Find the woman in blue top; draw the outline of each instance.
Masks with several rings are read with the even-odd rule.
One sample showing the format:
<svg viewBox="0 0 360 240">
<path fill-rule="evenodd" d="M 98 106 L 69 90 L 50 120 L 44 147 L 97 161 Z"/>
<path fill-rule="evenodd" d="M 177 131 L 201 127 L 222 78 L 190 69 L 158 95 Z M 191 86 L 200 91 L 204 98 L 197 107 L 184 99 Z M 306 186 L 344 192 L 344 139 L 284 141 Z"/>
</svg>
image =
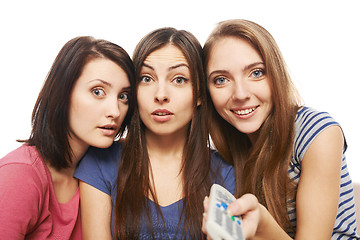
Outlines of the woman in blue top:
<svg viewBox="0 0 360 240">
<path fill-rule="evenodd" d="M 209 192 L 211 184 L 215 182 L 222 184 L 232 192 L 236 189 L 232 167 L 221 160 L 219 156 L 209 150 L 209 137 L 207 124 L 206 85 L 203 71 L 201 45 L 191 33 L 170 28 L 163 28 L 154 31 L 145 36 L 136 47 L 133 57 L 137 81 L 136 86 L 136 94 L 138 105 L 135 109 L 124 143 L 115 144 L 109 149 L 90 149 L 81 163 L 75 176 L 81 180 L 81 199 L 83 230 L 84 239 L 167 239 L 202 239 L 201 224 L 203 208 L 202 200 Z"/>
<path fill-rule="evenodd" d="M 255 235 L 257 239 L 357 239 L 353 190 L 344 155 L 346 145 L 342 131 L 337 122 L 326 113 L 306 107 L 302 107 L 292 84 L 278 46 L 270 34 L 262 27 L 252 22 L 244 20 L 229 20 L 221 23 L 211 34 L 204 46 L 204 61 L 207 74 L 209 94 L 211 95 L 210 110 L 212 110 L 211 127 L 211 136 L 217 149 L 229 162 L 233 163 L 237 180 L 236 193 L 240 196 L 248 192 L 254 195 L 245 195 L 229 206 L 229 212 L 238 215 L 243 215 L 245 236 Z"/>
</svg>

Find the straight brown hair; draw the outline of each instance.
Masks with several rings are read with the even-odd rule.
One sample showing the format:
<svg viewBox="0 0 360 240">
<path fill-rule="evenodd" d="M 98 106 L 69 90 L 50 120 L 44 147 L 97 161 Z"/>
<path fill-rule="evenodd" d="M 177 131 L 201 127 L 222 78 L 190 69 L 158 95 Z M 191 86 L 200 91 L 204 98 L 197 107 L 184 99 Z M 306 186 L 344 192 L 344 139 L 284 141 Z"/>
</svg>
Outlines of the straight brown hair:
<svg viewBox="0 0 360 240">
<path fill-rule="evenodd" d="M 145 36 L 138 44 L 134 52 L 133 57 L 137 86 L 140 80 L 140 72 L 144 61 L 149 54 L 158 49 L 170 44 L 180 49 L 189 64 L 193 89 L 193 115 L 188 132 L 186 143 L 184 147 L 182 167 L 181 172 L 182 176 L 184 197 L 182 201 L 182 211 L 179 223 L 184 225 L 178 227 L 177 235 L 184 239 L 189 237 L 193 239 L 200 239 L 205 238 L 201 231 L 201 226 L 203 207 L 202 200 L 209 192 L 211 183 L 210 178 L 210 149 L 208 148 L 209 136 L 207 124 L 207 104 L 196 105 L 199 99 L 203 103 L 207 103 L 206 84 L 202 62 L 202 48 L 197 39 L 189 32 L 172 28 L 162 28 L 154 31 Z M 148 196 L 150 196 L 157 202 L 156 191 L 149 185 L 152 177 L 144 132 L 145 127 L 140 118 L 138 108 L 136 107 L 130 123 L 129 130 L 124 145 L 121 162 L 119 167 L 117 187 L 117 195 L 115 207 L 115 229 L 114 234 L 117 239 L 135 239 L 139 237 L 140 221 L 143 211 L 152 230 L 153 228 Z M 157 203 L 157 214 L 165 227 L 164 220 L 159 206 Z M 153 231 L 153 238 L 156 238 Z"/>
<path fill-rule="evenodd" d="M 288 169 L 293 148 L 294 126 L 297 111 L 300 106 L 300 99 L 288 73 L 285 62 L 275 41 L 268 31 L 256 23 L 245 20 L 228 20 L 218 24 L 209 37 L 204 46 L 204 67 L 206 71 L 211 54 L 212 48 L 219 39 L 227 37 L 233 37 L 245 40 L 254 47 L 265 63 L 265 73 L 270 82 L 273 106 L 272 110 L 260 128 L 259 135 L 255 143 L 251 143 L 247 135 L 239 131 L 220 116 L 210 100 L 208 104 L 211 113 L 210 124 L 210 134 L 215 146 L 223 157 L 234 166 L 236 177 L 236 192 L 238 197 L 247 192 L 256 195 L 260 203 L 266 207 L 284 230 L 292 230 L 287 213 L 288 201 L 294 197 L 295 191 L 294 186 L 288 175 Z"/>
</svg>

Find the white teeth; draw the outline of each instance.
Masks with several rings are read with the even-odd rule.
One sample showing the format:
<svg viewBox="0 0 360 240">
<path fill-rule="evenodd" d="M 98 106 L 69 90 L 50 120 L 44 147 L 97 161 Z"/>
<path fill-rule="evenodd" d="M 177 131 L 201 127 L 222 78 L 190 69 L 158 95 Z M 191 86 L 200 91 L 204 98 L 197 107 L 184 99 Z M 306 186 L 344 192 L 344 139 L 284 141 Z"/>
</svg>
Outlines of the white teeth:
<svg viewBox="0 0 360 240">
<path fill-rule="evenodd" d="M 255 107 L 253 108 L 243 110 L 239 110 L 233 111 L 235 113 L 239 115 L 245 115 L 250 113 L 254 111 L 256 108 Z"/>
<path fill-rule="evenodd" d="M 167 113 L 159 112 L 157 113 L 155 114 L 157 115 L 162 116 L 169 115 Z"/>
</svg>

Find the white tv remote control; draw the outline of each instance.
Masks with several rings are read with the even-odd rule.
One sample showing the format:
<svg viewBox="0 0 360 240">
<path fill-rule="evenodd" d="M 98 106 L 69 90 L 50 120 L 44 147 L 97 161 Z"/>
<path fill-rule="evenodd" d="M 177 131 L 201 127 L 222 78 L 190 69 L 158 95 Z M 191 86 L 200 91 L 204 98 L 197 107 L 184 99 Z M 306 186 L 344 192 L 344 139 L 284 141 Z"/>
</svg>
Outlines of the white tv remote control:
<svg viewBox="0 0 360 240">
<path fill-rule="evenodd" d="M 216 240 L 220 240 L 224 239 L 227 240 L 244 240 L 242 229 L 242 222 L 240 216 L 229 216 L 227 212 L 227 206 L 236 199 L 230 192 L 223 187 L 217 184 L 213 184 L 210 191 L 209 208 L 207 215 L 206 229 L 207 233 L 212 239 Z"/>
</svg>

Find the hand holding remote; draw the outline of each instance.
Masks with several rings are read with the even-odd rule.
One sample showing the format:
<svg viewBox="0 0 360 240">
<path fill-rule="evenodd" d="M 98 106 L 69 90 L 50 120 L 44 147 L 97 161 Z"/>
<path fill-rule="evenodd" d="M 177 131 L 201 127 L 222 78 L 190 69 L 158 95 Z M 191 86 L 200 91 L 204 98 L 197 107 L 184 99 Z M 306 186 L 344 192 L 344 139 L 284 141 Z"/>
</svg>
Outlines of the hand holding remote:
<svg viewBox="0 0 360 240">
<path fill-rule="evenodd" d="M 233 216 L 229 216 L 227 209 L 229 204 L 236 200 L 234 196 L 224 188 L 218 184 L 214 184 L 211 188 L 210 194 L 209 207 L 206 225 L 205 226 L 207 233 L 212 239 L 217 240 L 225 239 L 226 240 L 244 240 L 242 229 L 241 217 Z"/>
<path fill-rule="evenodd" d="M 208 239 L 246 239 L 255 236 L 260 219 L 260 210 L 261 206 L 254 195 L 250 194 L 246 194 L 238 199 L 235 199 L 232 194 L 222 187 L 218 185 L 214 184 L 211 191 L 210 198 L 205 197 L 204 204 L 205 212 L 203 222 L 203 232 L 208 234 Z M 218 218 L 218 223 L 214 222 L 214 210 L 210 210 L 212 205 L 214 209 L 218 208 L 218 217 L 221 216 L 224 221 L 220 223 Z M 210 202 L 210 199 L 215 199 L 216 195 L 223 199 L 223 204 L 215 201 Z M 229 229 L 225 229 L 227 225 Z M 242 217 L 235 217 L 240 216 Z"/>
</svg>

